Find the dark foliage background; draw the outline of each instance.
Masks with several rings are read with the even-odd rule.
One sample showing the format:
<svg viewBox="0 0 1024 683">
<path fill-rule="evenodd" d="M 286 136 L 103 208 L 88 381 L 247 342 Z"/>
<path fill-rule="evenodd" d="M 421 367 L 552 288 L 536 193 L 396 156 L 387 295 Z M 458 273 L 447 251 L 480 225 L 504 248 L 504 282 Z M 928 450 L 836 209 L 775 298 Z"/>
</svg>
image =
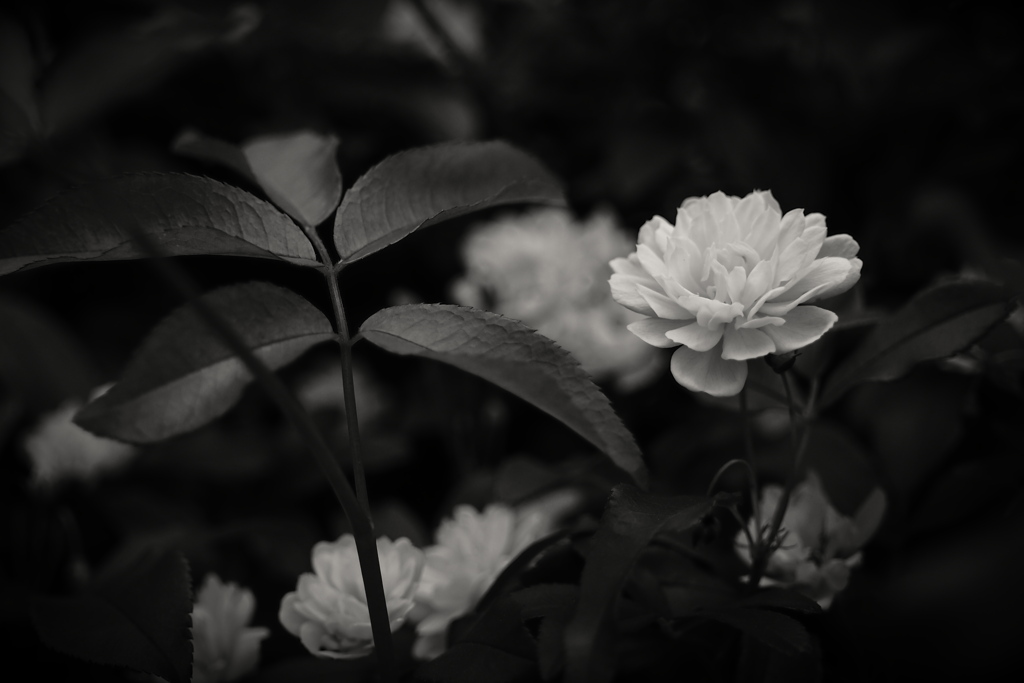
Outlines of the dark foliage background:
<svg viewBox="0 0 1024 683">
<path fill-rule="evenodd" d="M 340 136 L 339 162 L 347 185 L 388 153 L 442 140 L 503 138 L 536 155 L 563 179 L 576 211 L 610 205 L 633 231 L 655 213 L 670 216 L 687 196 L 770 188 L 783 206 L 825 213 L 831 232 L 855 236 L 865 265 L 858 295 L 869 309 L 892 310 L 928 284 L 964 272 L 1024 291 L 1018 199 L 1024 126 L 1024 25 L 1010 3 L 773 0 L 759 3 L 662 0 L 480 0 L 462 3 L 479 22 L 479 48 L 435 58 L 411 44 L 385 40 L 386 3 L 362 0 L 8 2 L 0 15 L 0 226 L 72 185 L 135 171 L 183 171 L 245 185 L 230 172 L 173 154 L 172 142 L 187 127 L 233 142 L 263 133 L 311 128 Z M 43 412 L 116 376 L 148 330 L 180 302 L 145 262 L 55 266 L 9 276 L 0 283 L 0 296 L 46 321 L 29 346 L 12 318 L 0 322 L 0 430 L 3 524 L 0 623 L 5 650 L 31 659 L 40 677 L 70 671 L 73 665 L 46 651 L 24 626 L 25 590 L 60 593 L 74 584 L 69 557 L 98 565 L 122 544 L 156 539 L 184 550 L 196 580 L 209 570 L 251 586 L 262 599 L 256 620 L 275 629 L 263 652 L 268 663 L 303 651 L 276 623 L 276 601 L 306 567 L 310 545 L 345 528 L 339 510 L 294 435 L 255 390 L 222 422 L 151 450 L 120 475 L 47 501 L 29 494 L 20 437 Z M 827 415 L 842 433 L 821 452 L 850 448 L 890 496 L 890 515 L 848 591 L 821 622 L 825 679 L 987 677 L 1014 662 L 1024 601 L 1019 574 L 1024 548 L 1020 327 L 1003 324 L 965 364 L 923 367 L 895 383 L 862 387 Z M 615 473 L 605 471 L 580 440 L 523 403 L 454 370 L 359 347 L 357 355 L 384 389 L 386 409 L 368 427 L 372 491 L 382 532 L 428 543 L 430 531 L 454 502 L 518 498 L 569 479 L 586 481 L 596 515 Z M 740 451 L 732 414 L 696 400 L 667 377 L 636 394 L 609 394 L 646 453 L 660 491 L 701 494 L 717 466 Z M 404 299 L 450 302 L 449 284 L 461 273 L 458 245 L 473 220 L 456 220 L 352 266 L 341 277 L 353 327 L 379 308 Z M 285 284 L 328 309 L 319 279 L 289 266 L 209 257 L 182 263 L 205 288 L 252 278 Z M 766 474 L 779 476 L 787 441 L 766 428 L 757 440 Z M 292 382 L 317 370 L 331 355 L 325 350 L 285 372 Z M 32 92 L 46 124 L 25 123 L 18 92 Z M 337 414 L 319 416 L 336 433 Z"/>
</svg>

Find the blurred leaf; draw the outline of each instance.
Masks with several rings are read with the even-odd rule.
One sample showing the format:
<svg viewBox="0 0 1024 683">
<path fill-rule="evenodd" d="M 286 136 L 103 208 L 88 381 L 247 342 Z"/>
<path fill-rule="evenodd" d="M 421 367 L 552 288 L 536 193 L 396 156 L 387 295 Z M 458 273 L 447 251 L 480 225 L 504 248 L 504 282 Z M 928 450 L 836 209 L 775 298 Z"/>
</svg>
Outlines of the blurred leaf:
<svg viewBox="0 0 1024 683">
<path fill-rule="evenodd" d="M 745 608 L 759 608 L 789 611 L 806 614 L 822 614 L 822 609 L 816 601 L 796 591 L 780 588 L 770 587 L 761 589 L 757 592 L 740 600 L 736 605 Z"/>
<path fill-rule="evenodd" d="M 311 245 L 296 224 L 270 204 L 236 188 L 209 179 L 181 174 L 135 174 L 90 186 L 81 187 L 60 195 L 0 232 L 0 275 L 58 262 L 121 260 L 147 257 L 148 253 L 133 241 L 127 222 L 135 223 L 166 255 L 226 255 L 281 259 L 294 264 L 314 266 L 318 264 Z"/>
<path fill-rule="evenodd" d="M 255 185 L 259 184 L 246 157 L 237 145 L 206 135 L 194 129 L 187 129 L 182 131 L 172 144 L 172 149 L 175 153 L 192 158 L 225 167 L 232 170 Z"/>
<path fill-rule="evenodd" d="M 516 683 L 534 680 L 537 674 L 534 642 L 522 623 L 522 605 L 512 596 L 507 596 L 496 601 L 473 622 L 471 626 L 451 643 L 449 649 L 437 658 L 421 665 L 417 670 L 417 678 L 448 683 L 478 683 L 483 680 L 492 683 Z"/>
<path fill-rule="evenodd" d="M 568 542 L 568 532 L 561 532 L 547 536 L 536 541 L 525 548 L 501 571 L 484 594 L 477 603 L 476 611 L 484 611 L 490 604 L 520 583 L 521 574 L 529 567 L 537 563 L 541 557 L 562 545 Z"/>
<path fill-rule="evenodd" d="M 0 380 L 35 413 L 50 409 L 70 398 L 85 398 L 100 382 L 100 376 L 90 359 L 75 339 L 56 319 L 27 301 L 0 295 L 0 318 L 3 329 L 0 335 Z"/>
<path fill-rule="evenodd" d="M 820 403 L 821 407 L 828 406 L 860 382 L 895 380 L 916 363 L 947 357 L 965 349 L 980 338 L 1009 313 L 1008 295 L 1002 288 L 982 282 L 953 282 L 938 285 L 920 293 L 903 308 L 878 324 L 859 347 L 837 367 L 826 383 Z"/>
<path fill-rule="evenodd" d="M 911 529 L 912 533 L 922 533 L 935 532 L 976 516 L 987 510 L 997 509 L 1007 504 L 1019 491 L 1024 475 L 1024 459 L 1015 454 L 983 458 L 959 464 L 943 472 L 929 488 L 923 500 L 915 511 Z"/>
<path fill-rule="evenodd" d="M 127 668 L 160 676 L 171 683 L 187 683 L 191 679 L 192 651 L 189 626 L 192 607 L 189 573 L 184 559 L 177 553 L 150 551 L 119 558 L 101 574 L 85 593 L 70 598 L 36 597 L 32 605 L 32 621 L 43 643 L 59 652 L 97 663 Z"/>
<path fill-rule="evenodd" d="M 16 160 L 38 135 L 40 125 L 35 93 L 36 66 L 29 38 L 22 26 L 0 13 L 0 165 Z"/>
<path fill-rule="evenodd" d="M 614 674 L 612 621 L 620 594 L 630 572 L 641 553 L 660 530 L 683 531 L 699 522 L 715 505 L 714 499 L 702 497 L 668 497 L 645 493 L 628 485 L 621 485 L 614 488 L 589 552 L 581 580 L 579 605 L 565 632 L 566 676 L 568 683 L 597 683 L 611 680 Z"/>
<path fill-rule="evenodd" d="M 84 407 L 75 418 L 77 423 L 94 433 L 134 443 L 154 442 L 195 429 L 222 415 L 236 402 L 251 376 L 246 367 L 205 324 L 192 308 L 185 306 L 172 313 L 152 331 L 127 366 L 120 381 L 107 393 Z M 252 282 L 218 289 L 204 295 L 205 302 L 237 331 L 252 351 L 273 370 L 291 362 L 315 344 L 332 339 L 335 335 L 327 318 L 306 300 L 288 290 L 267 283 Z"/>
<path fill-rule="evenodd" d="M 233 29 L 231 18 L 213 18 L 172 5 L 166 5 L 150 18 L 135 24 L 95 35 L 77 45 L 49 69 L 41 84 L 39 97 L 45 129 L 48 135 L 59 134 L 77 126 L 115 104 L 154 87 L 173 70 L 194 54 L 216 43 Z"/>
<path fill-rule="evenodd" d="M 336 216 L 334 238 L 341 263 L 350 263 L 365 257 L 405 237 L 414 231 L 448 219 L 491 207 L 520 203 L 538 203 L 562 206 L 565 200 L 558 182 L 536 159 L 504 142 L 493 141 L 474 143 L 448 143 L 409 150 L 389 157 L 365 173 L 345 195 Z"/>
<path fill-rule="evenodd" d="M 632 436 L 615 413 L 606 397 L 589 378 L 573 357 L 550 340 L 515 320 L 472 308 L 435 304 L 413 304 L 383 309 L 366 320 L 359 332 L 373 344 L 394 353 L 430 358 L 447 363 L 488 380 L 527 401 L 561 421 L 608 455 L 618 465 L 642 483 L 646 476 L 646 470 L 639 450 Z"/>
<path fill-rule="evenodd" d="M 348 683 L 371 683 L 376 680 L 374 661 L 372 657 L 342 660 L 311 657 L 307 655 L 279 662 L 271 666 L 261 668 L 252 675 L 243 679 L 250 683 L 292 683 L 299 681 L 306 683 L 337 683 L 341 681 Z"/>
<path fill-rule="evenodd" d="M 260 186 L 271 200 L 303 225 L 314 227 L 324 221 L 337 207 L 341 196 L 342 182 L 336 159 L 338 140 L 335 136 L 323 136 L 308 130 L 255 138 L 244 143 L 241 147 L 190 130 L 184 132 L 174 143 L 175 152 L 227 166 Z"/>
<path fill-rule="evenodd" d="M 808 652 L 812 646 L 810 634 L 800 622 L 790 616 L 767 610 L 751 609 L 735 606 L 711 607 L 699 612 L 700 616 L 729 625 L 782 653 L 792 655 Z"/>
</svg>

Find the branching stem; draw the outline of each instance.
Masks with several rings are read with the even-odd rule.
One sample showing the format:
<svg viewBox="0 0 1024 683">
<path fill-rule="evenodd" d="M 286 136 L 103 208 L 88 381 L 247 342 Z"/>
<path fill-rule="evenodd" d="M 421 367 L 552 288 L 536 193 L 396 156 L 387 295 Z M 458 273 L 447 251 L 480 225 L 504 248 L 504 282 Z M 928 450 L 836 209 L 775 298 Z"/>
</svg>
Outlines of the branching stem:
<svg viewBox="0 0 1024 683">
<path fill-rule="evenodd" d="M 330 448 L 309 415 L 275 373 L 255 355 L 235 329 L 203 299 L 201 290 L 181 268 L 162 253 L 158 245 L 129 219 L 125 225 L 136 241 L 151 258 L 158 272 L 193 308 L 206 325 L 215 333 L 242 362 L 296 428 L 322 471 L 351 524 L 360 563 L 360 570 L 365 588 L 380 679 L 385 683 L 397 683 L 398 674 L 375 536 L 370 518 L 358 499 Z"/>
</svg>

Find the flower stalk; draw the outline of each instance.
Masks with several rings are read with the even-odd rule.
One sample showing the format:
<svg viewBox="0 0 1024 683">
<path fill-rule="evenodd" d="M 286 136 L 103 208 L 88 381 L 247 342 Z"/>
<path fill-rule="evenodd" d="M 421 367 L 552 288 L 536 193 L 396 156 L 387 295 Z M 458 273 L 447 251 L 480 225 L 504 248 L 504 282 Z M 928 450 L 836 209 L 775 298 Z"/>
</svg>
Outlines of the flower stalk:
<svg viewBox="0 0 1024 683">
<path fill-rule="evenodd" d="M 782 495 L 774 512 L 766 534 L 761 537 L 755 548 L 749 584 L 752 590 L 756 589 L 779 542 L 779 533 L 792 493 L 800 478 L 800 474 L 809 439 L 809 430 L 804 428 L 798 437 L 798 413 L 793 397 L 787 369 L 779 372 L 784 386 L 790 415 L 790 432 L 793 460 Z M 760 519 L 757 523 L 758 534 L 761 530 Z M 755 505 L 754 514 L 758 513 L 759 506 Z"/>
</svg>

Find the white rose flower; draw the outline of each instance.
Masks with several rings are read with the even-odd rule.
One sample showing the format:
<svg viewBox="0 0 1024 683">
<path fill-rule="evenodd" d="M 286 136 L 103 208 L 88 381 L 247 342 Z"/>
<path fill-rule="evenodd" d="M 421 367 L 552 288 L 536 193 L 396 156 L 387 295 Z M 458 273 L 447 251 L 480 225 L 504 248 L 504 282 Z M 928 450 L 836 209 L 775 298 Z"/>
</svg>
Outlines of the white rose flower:
<svg viewBox="0 0 1024 683">
<path fill-rule="evenodd" d="M 79 401 L 72 400 L 65 403 L 54 411 L 44 416 L 36 426 L 25 438 L 24 445 L 30 460 L 33 481 L 36 485 L 49 486 L 65 479 L 91 480 L 102 472 L 114 469 L 126 462 L 136 451 L 135 447 L 110 439 L 97 436 L 79 427 L 72 420 L 83 404 Z M 113 385 L 109 384 L 96 388 L 89 398 L 93 400 L 104 394 Z"/>
<path fill-rule="evenodd" d="M 791 587 L 816 600 L 824 610 L 830 606 L 835 595 L 847 587 L 851 571 L 861 560 L 860 549 L 873 535 L 881 522 L 886 506 L 886 497 L 880 489 L 875 489 L 860 507 L 852 519 L 841 515 L 831 504 L 816 473 L 809 472 L 806 480 L 794 487 L 780 527 L 781 544 L 769 559 L 761 585 L 778 585 Z M 774 515 L 783 492 L 780 486 L 768 486 L 763 490 L 759 504 L 760 520 L 766 526 Z M 748 565 L 752 561 L 746 534 L 740 531 L 736 539 L 737 552 Z M 753 537 L 757 537 L 756 523 L 752 517 L 748 530 Z"/>
<path fill-rule="evenodd" d="M 249 627 L 255 608 L 255 600 L 252 592 L 233 583 L 224 584 L 216 574 L 208 574 L 200 588 L 192 614 L 193 664 L 192 683 L 217 683 L 237 680 L 258 667 L 260 642 L 269 635 L 269 629 L 261 627 Z"/>
<path fill-rule="evenodd" d="M 799 349 L 819 339 L 838 319 L 832 311 L 805 304 L 847 291 L 859 278 L 861 267 L 857 244 L 849 235 L 826 236 L 825 217 L 817 212 L 805 216 L 801 208 L 784 214 L 769 191 L 759 191 L 740 198 L 717 192 L 707 197 L 689 198 L 680 206 L 674 225 L 658 215 L 641 227 L 636 252 L 612 262 L 611 290 L 616 302 L 647 317 L 628 326 L 631 331 L 650 345 L 663 348 L 676 347 L 669 366 L 676 381 L 688 389 L 718 396 L 733 396 L 741 391 L 747 376 L 746 360 Z"/>
<path fill-rule="evenodd" d="M 374 644 L 368 606 L 354 539 L 351 534 L 344 534 L 335 543 L 322 542 L 315 544 L 312 555 L 313 573 L 305 573 L 299 578 L 297 590 L 283 596 L 278 618 L 287 631 L 299 637 L 302 643 L 312 654 L 322 657 L 341 659 L 365 656 L 371 652 Z M 414 604 L 414 598 L 424 563 L 424 553 L 403 537 L 394 542 L 383 536 L 376 541 L 389 619 L 392 632 L 402 626 Z"/>
<path fill-rule="evenodd" d="M 626 389 L 644 383 L 658 368 L 659 360 L 657 352 L 624 328 L 642 317 L 615 304 L 605 283 L 611 273 L 610 259 L 628 254 L 633 245 L 628 235 L 617 227 L 610 213 L 598 212 L 585 221 L 578 221 L 565 209 L 543 208 L 516 215 L 508 215 L 477 227 L 462 246 L 467 275 L 454 286 L 454 297 L 460 304 L 489 309 L 524 322 L 572 353 L 586 371 L 599 380 L 614 378 Z"/>
<path fill-rule="evenodd" d="M 436 544 L 426 550 L 426 562 L 416 598 L 416 608 L 410 618 L 417 623 L 418 637 L 413 650 L 413 655 L 424 660 L 436 657 L 446 649 L 447 629 L 453 620 L 471 611 L 504 568 L 527 546 L 551 531 L 550 517 L 539 510 L 523 513 L 501 504 L 491 504 L 482 513 L 467 505 L 457 506 L 451 518 L 442 522 L 436 534 Z"/>
</svg>

